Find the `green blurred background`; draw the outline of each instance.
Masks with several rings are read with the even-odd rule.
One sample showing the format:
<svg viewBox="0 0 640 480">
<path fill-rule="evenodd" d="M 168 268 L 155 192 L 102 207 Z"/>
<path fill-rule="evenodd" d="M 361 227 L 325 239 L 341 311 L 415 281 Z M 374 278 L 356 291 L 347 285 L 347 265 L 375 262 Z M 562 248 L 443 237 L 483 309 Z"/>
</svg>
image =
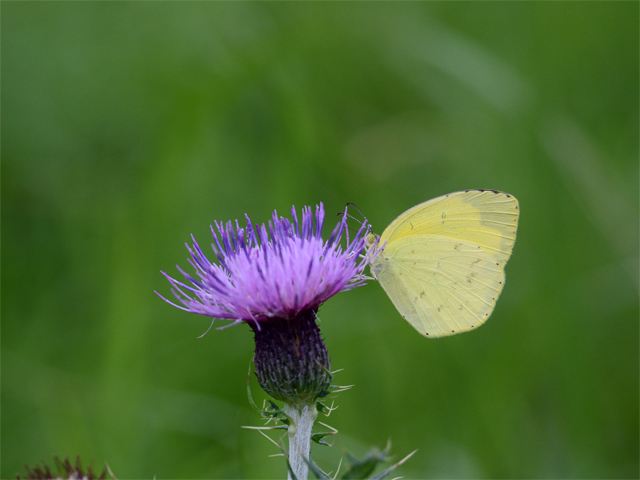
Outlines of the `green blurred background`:
<svg viewBox="0 0 640 480">
<path fill-rule="evenodd" d="M 2 479 L 55 455 L 107 461 L 118 478 L 284 478 L 286 469 L 273 444 L 240 426 L 262 424 L 246 400 L 246 376 L 254 348 L 247 325 L 198 337 L 209 325 L 209 319 L 172 308 L 152 293 L 171 291 L 160 270 L 175 274 L 176 263 L 188 268 L 185 244 L 192 232 L 202 245 L 210 243 L 210 223 L 250 215 L 254 221 L 266 221 L 271 211 L 325 202 L 330 226 L 347 201 L 356 203 L 379 233 L 402 211 L 427 199 L 460 189 L 484 188 L 504 190 L 519 198 L 522 214 L 514 254 L 507 267 L 508 282 L 490 322 L 475 332 L 437 340 L 424 339 L 402 320 L 376 282 L 334 298 L 321 308 L 322 328 L 339 383 L 356 385 L 336 400 L 340 407 L 326 422 L 340 430 L 333 448 L 314 446 L 313 455 L 324 469 L 334 469 L 346 448 L 359 455 L 391 438 L 396 460 L 417 448 L 418 452 L 397 474 L 412 478 L 638 478 L 638 406 L 638 172 L 638 2 L 324 3 L 2 2 Z M 264 398 L 254 379 L 254 395 Z"/>
</svg>

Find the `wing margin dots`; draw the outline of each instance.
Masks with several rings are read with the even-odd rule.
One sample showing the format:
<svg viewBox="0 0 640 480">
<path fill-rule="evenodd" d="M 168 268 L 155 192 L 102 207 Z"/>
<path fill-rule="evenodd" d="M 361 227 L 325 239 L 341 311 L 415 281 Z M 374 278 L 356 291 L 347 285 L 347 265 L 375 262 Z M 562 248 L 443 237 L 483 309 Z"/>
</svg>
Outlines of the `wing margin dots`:
<svg viewBox="0 0 640 480">
<path fill-rule="evenodd" d="M 462 281 L 459 285 L 469 294 L 474 296 L 481 302 L 488 306 L 493 308 L 495 304 L 495 297 L 491 297 L 493 301 L 488 301 L 483 298 L 467 286 L 467 282 L 465 277 L 460 275 L 453 272 L 446 272 L 446 274 L 451 276 L 456 275 L 457 279 Z M 497 292 L 499 294 L 500 290 L 487 284 L 483 282 L 479 282 L 476 278 L 474 283 L 480 283 L 485 286 L 489 290 L 493 292 Z M 484 309 L 474 303 L 478 310 L 482 310 Z M 503 282 L 498 284 L 503 285 Z M 443 275 L 445 274 L 443 271 Z M 504 278 L 504 276 L 501 277 Z"/>
<path fill-rule="evenodd" d="M 436 288 L 438 291 L 444 298 L 445 302 L 449 302 L 449 307 L 444 306 L 444 310 L 454 322 L 448 322 L 448 326 L 455 322 L 456 329 L 453 333 L 465 331 L 465 327 L 460 324 L 455 318 L 452 312 L 458 311 L 463 312 L 456 307 L 451 299 L 455 295 L 448 296 L 441 293 L 439 289 Z M 473 323 L 464 316 L 462 316 L 463 320 L 467 322 L 469 326 Z M 467 311 L 471 316 L 472 318 L 477 319 L 477 317 L 471 311 L 467 309 Z M 460 301 L 460 298 L 456 298 L 456 301 Z M 461 301 L 460 303 L 461 307 L 463 304 Z M 448 331 L 444 333 L 448 335 Z M 445 316 L 441 314 L 442 318 Z"/>
<path fill-rule="evenodd" d="M 428 280 L 423 281 L 432 287 L 431 289 L 422 283 L 420 277 L 415 276 L 411 271 L 402 266 L 397 265 L 415 279 L 413 283 L 418 284 L 422 289 L 434 292 L 449 305 L 444 310 L 450 319 L 445 319 L 445 315 L 435 306 L 433 295 L 427 295 L 433 311 L 433 315 L 437 317 L 433 323 L 443 332 L 432 336 L 452 335 L 440 324 L 450 325 L 455 324 L 456 333 L 481 325 L 495 309 L 497 299 L 502 289 L 503 282 L 497 282 L 501 287 L 488 285 L 483 282 L 478 282 L 485 286 L 489 293 L 485 291 L 486 301 L 478 292 L 482 293 L 484 289 L 473 289 L 466 284 L 464 275 L 450 270 L 440 271 L 439 274 L 460 281 L 459 285 L 463 288 L 466 294 L 461 293 L 442 283 L 434 283 Z M 424 323 L 423 317 L 431 318 L 422 304 L 418 304 L 423 313 L 423 316 L 415 309 L 416 305 L 414 302 L 414 309 L 424 327 L 425 332 L 430 329 Z M 453 309 L 461 312 L 462 318 L 467 325 L 466 327 L 461 324 L 452 313 Z M 455 305 L 453 300 L 460 303 L 460 308 L 464 307 L 466 315 L 462 314 L 462 310 Z M 402 281 L 404 287 L 410 294 L 409 282 Z M 500 269 L 500 278 L 504 280 L 504 272 Z M 464 266 L 457 265 L 461 269 L 472 271 Z M 449 289 L 449 293 L 442 291 L 443 288 Z M 468 297 L 475 296 L 476 300 Z M 470 302 L 473 308 L 469 307 Z M 492 263 L 486 260 L 487 263 Z"/>
<path fill-rule="evenodd" d="M 441 324 L 443 323 L 447 324 L 446 320 L 444 320 L 442 313 L 439 311 L 434 302 L 434 296 L 426 293 L 425 297 L 430 304 L 431 308 L 432 316 L 428 313 L 423 305 L 419 305 L 425 317 L 427 317 L 431 326 L 432 332 L 432 337 L 435 338 L 447 333 L 444 329 Z M 432 284 L 432 285 L 437 292 L 437 287 Z M 420 317 L 421 322 L 423 317 Z M 426 330 L 426 324 L 425 326 L 425 332 Z M 423 288 L 425 286 L 420 286 Z"/>
</svg>

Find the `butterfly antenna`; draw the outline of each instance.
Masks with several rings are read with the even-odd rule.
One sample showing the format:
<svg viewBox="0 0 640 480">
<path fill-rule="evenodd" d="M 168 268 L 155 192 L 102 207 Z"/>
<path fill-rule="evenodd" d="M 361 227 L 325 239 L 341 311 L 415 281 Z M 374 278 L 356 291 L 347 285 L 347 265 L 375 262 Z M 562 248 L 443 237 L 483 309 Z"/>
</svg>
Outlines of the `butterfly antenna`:
<svg viewBox="0 0 640 480">
<path fill-rule="evenodd" d="M 352 219 L 360 224 L 364 223 L 362 221 L 357 219 L 351 215 L 347 213 L 346 215 L 347 217 L 348 218 Z M 339 212 L 335 215 L 340 216 L 341 216 L 345 215 L 345 212 Z"/>
<path fill-rule="evenodd" d="M 346 204 L 347 207 L 353 207 L 361 216 L 363 220 L 360 220 L 347 213 L 347 217 L 352 219 L 362 225 L 368 222 L 364 215 L 354 203 L 348 202 Z M 341 212 L 336 215 L 343 215 L 346 213 L 342 212 Z"/>
<path fill-rule="evenodd" d="M 360 227 L 356 235 L 357 237 L 363 230 L 367 229 L 369 224 L 366 218 L 354 203 L 349 202 L 345 205 L 347 206 L 346 212 L 341 212 L 337 213 L 337 217 L 343 215 L 347 218 L 351 219 L 356 222 L 360 225 Z M 355 208 L 357 212 L 362 216 L 362 220 L 356 218 L 348 213 L 348 206 Z M 347 223 L 347 244 L 350 244 L 349 236 L 349 232 L 353 233 L 351 228 Z"/>
<path fill-rule="evenodd" d="M 345 205 L 353 207 L 362 217 L 366 219 L 366 218 L 359 209 L 356 205 L 350 202 L 346 202 L 348 203 Z"/>
<path fill-rule="evenodd" d="M 351 217 L 361 225 L 359 232 L 363 231 L 363 229 L 368 229 L 370 225 L 366 217 L 359 209 L 356 205 L 348 201 L 347 206 L 347 207 L 351 206 L 352 207 L 361 215 L 362 219 L 362 221 L 360 221 L 351 216 Z"/>
</svg>

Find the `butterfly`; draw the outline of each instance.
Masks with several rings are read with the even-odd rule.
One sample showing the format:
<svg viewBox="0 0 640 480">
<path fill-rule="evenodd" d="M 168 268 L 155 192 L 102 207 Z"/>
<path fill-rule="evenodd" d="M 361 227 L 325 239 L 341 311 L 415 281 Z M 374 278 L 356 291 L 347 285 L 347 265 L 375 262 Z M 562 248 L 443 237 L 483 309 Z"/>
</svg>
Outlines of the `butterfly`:
<svg viewBox="0 0 640 480">
<path fill-rule="evenodd" d="M 371 274 L 381 285 L 401 315 L 421 334 L 430 338 L 445 336 L 468 331 L 482 325 L 492 313 L 505 282 L 504 266 L 511 255 L 515 240 L 519 215 L 518 201 L 510 194 L 492 190 L 465 190 L 444 195 L 420 204 L 401 214 L 384 231 L 380 237 L 370 233 L 366 246 L 380 250 L 370 263 Z"/>
</svg>

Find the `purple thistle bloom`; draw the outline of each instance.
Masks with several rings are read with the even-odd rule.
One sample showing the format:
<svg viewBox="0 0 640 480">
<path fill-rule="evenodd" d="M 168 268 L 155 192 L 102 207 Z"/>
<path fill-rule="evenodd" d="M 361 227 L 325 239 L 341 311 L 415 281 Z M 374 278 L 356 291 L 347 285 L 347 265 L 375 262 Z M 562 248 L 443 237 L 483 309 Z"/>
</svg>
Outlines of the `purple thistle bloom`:
<svg viewBox="0 0 640 480">
<path fill-rule="evenodd" d="M 310 206 L 302 209 L 302 222 L 298 222 L 295 207 L 291 211 L 293 222 L 274 213 L 267 225 L 253 225 L 246 214 L 247 226 L 243 229 L 238 224 L 215 222 L 212 232 L 215 242 L 212 247 L 219 263 L 213 263 L 207 258 L 193 237 L 193 246 L 186 245 L 191 255 L 190 263 L 197 271 L 197 279 L 177 267 L 192 286 L 179 281 L 162 272 L 172 284 L 172 292 L 184 306 L 179 306 L 162 297 L 167 302 L 183 310 L 222 319 L 234 319 L 233 325 L 244 322 L 251 323 L 255 329 L 260 330 L 260 324 L 271 319 L 293 319 L 309 311 L 316 311 L 321 304 L 338 292 L 350 290 L 365 283 L 364 269 L 376 253 L 376 248 L 365 249 L 366 240 L 371 228 L 365 219 L 354 238 L 349 238 L 346 211 L 326 242 L 322 241 L 321 232 L 325 214 L 322 203 L 316 209 L 314 217 Z M 345 248 L 340 244 L 343 233 L 346 238 Z"/>
</svg>

